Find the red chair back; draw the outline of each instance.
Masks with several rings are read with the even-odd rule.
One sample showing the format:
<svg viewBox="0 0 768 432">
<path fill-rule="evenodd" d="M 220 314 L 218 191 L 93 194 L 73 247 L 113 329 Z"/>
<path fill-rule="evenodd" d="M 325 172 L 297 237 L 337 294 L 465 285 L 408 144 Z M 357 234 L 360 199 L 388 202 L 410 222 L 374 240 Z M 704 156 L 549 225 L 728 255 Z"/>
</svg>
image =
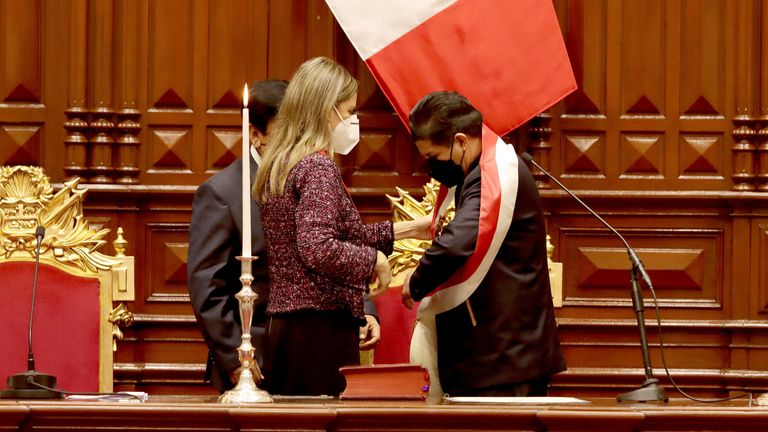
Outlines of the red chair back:
<svg viewBox="0 0 768 432">
<path fill-rule="evenodd" d="M 100 286 L 98 278 L 75 276 L 41 262 L 39 270 L 33 329 L 33 349 L 37 371 L 57 376 L 59 389 L 71 391 L 99 391 L 100 327 L 102 317 L 100 303 Z M 27 368 L 28 329 L 34 270 L 34 262 L 14 262 L 0 262 L 0 355 L 0 388 L 6 388 L 6 376 L 25 372 Z"/>
<path fill-rule="evenodd" d="M 417 303 L 411 311 L 402 306 L 400 289 L 389 289 L 374 300 L 377 306 L 380 320 L 381 334 L 381 341 L 374 350 L 374 364 L 388 364 L 409 363 L 409 357 L 410 343 L 415 321 L 418 305 Z"/>
</svg>

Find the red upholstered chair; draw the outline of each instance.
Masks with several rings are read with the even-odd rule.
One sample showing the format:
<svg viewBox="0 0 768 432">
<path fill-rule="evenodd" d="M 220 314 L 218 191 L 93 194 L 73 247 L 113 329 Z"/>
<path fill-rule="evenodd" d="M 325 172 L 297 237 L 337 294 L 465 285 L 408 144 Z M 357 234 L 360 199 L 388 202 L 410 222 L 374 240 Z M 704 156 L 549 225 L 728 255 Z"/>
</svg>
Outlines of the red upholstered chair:
<svg viewBox="0 0 768 432">
<path fill-rule="evenodd" d="M 394 288 L 389 290 L 374 300 L 377 306 L 380 320 L 381 332 L 381 341 L 375 349 L 373 363 L 378 364 L 388 364 L 409 363 L 410 355 L 410 346 L 411 336 L 416 319 L 418 304 L 411 310 L 406 309 L 401 303 L 401 293 L 399 289 Z"/>
<path fill-rule="evenodd" d="M 84 190 L 76 188 L 77 180 L 68 182 L 55 196 L 42 169 L 35 167 L 4 167 L 0 168 L 0 299 L 0 388 L 6 388 L 6 377 L 27 371 L 28 329 L 34 270 L 35 229 L 39 225 L 46 227 L 46 235 L 42 243 L 33 325 L 33 345 L 36 371 L 56 376 L 58 389 L 70 391 L 112 391 L 113 331 L 119 335 L 116 322 L 129 323 L 132 317 L 123 313 L 125 308 L 113 309 L 113 292 L 122 300 L 133 300 L 132 257 L 112 257 L 97 252 L 109 230 L 92 231 L 82 216 L 82 202 Z"/>
</svg>

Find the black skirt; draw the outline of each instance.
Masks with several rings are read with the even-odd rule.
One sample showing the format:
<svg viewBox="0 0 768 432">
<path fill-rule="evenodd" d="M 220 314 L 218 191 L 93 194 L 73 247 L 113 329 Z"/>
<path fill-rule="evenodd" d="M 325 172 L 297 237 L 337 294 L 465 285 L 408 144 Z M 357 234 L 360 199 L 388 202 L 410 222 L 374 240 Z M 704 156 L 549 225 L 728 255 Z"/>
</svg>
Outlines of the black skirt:
<svg viewBox="0 0 768 432">
<path fill-rule="evenodd" d="M 346 383 L 338 368 L 343 366 L 359 365 L 359 330 L 360 320 L 353 317 L 347 312 L 335 311 L 302 311 L 271 316 L 268 322 L 263 372 L 265 376 L 264 388 L 274 395 L 322 395 L 337 396 L 344 390 Z"/>
</svg>

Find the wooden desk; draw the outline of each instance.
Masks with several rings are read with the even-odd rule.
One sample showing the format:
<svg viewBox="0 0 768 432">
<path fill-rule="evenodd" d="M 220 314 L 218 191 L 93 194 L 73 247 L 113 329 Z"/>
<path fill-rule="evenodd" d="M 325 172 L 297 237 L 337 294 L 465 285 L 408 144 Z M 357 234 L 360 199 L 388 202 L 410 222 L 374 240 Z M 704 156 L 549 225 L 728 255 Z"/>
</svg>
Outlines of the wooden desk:
<svg viewBox="0 0 768 432">
<path fill-rule="evenodd" d="M 421 402 L 341 402 L 334 399 L 316 400 L 281 400 L 272 404 L 239 406 L 217 404 L 213 398 L 157 396 L 144 403 L 73 402 L 69 401 L 0 401 L 0 431 L 78 430 L 82 432 L 112 430 L 133 431 L 244 431 L 302 430 L 326 431 L 409 431 L 422 430 L 445 431 L 670 431 L 702 430 L 715 431 L 768 431 L 768 407 L 749 407 L 747 400 L 711 405 L 677 401 L 666 404 L 645 404 L 623 405 L 607 400 L 594 400 L 588 404 L 566 405 L 467 405 Z"/>
</svg>

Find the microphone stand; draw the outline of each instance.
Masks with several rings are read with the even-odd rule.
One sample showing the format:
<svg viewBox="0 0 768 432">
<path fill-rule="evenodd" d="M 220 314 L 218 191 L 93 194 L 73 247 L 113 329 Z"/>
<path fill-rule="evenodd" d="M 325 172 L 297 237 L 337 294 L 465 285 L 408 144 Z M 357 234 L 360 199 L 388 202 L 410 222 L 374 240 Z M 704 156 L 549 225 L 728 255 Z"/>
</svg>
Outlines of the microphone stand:
<svg viewBox="0 0 768 432">
<path fill-rule="evenodd" d="M 519 156 L 524 160 L 533 165 L 551 179 L 601 222 L 622 241 L 627 251 L 631 265 L 630 276 L 632 301 L 640 337 L 640 342 L 645 376 L 645 380 L 640 388 L 619 395 L 615 398 L 620 402 L 638 402 L 661 401 L 667 402 L 668 398 L 663 388 L 659 384 L 659 380 L 654 377 L 651 364 L 645 327 L 643 298 L 638 278 L 638 273 L 648 286 L 652 288 L 651 280 L 645 269 L 643 264 L 636 252 L 621 234 L 570 190 L 551 174 L 540 166 L 529 154 L 524 152 Z"/>
<path fill-rule="evenodd" d="M 35 371 L 35 363 L 32 346 L 33 322 L 40 254 L 40 248 L 45 232 L 44 227 L 38 226 L 35 233 L 37 242 L 35 256 L 36 260 L 35 263 L 32 296 L 29 323 L 28 357 L 27 361 L 28 365 L 28 370 L 23 373 L 12 375 L 7 378 L 7 389 L 0 391 L 0 399 L 61 399 L 63 394 L 53 390 L 56 386 L 57 380 L 55 376 L 42 373 Z"/>
</svg>

